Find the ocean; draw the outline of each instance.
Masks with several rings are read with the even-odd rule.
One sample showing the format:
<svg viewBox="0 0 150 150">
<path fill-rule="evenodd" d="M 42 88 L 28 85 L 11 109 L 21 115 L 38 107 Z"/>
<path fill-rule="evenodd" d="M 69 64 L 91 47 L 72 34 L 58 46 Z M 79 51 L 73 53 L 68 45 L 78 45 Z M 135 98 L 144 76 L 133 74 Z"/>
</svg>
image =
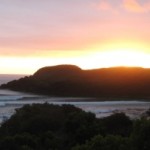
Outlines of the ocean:
<svg viewBox="0 0 150 150">
<path fill-rule="evenodd" d="M 102 101 L 98 101 L 98 99 L 92 98 L 75 98 L 71 97 L 67 98 L 63 97 L 55 97 L 40 95 L 18 92 L 7 90 L 0 90 L 0 123 L 11 117 L 11 115 L 15 113 L 15 110 L 22 107 L 22 106 L 26 104 L 41 103 L 47 103 L 60 105 L 65 104 L 70 104 L 80 108 L 88 112 L 92 112 L 95 113 L 97 118 L 105 117 L 115 113 L 119 113 L 121 112 L 125 113 L 131 118 L 137 118 L 141 116 L 146 110 L 150 108 L 150 102 L 146 101 L 134 100 L 124 101 L 126 100 L 117 101 L 119 100 L 113 101 L 105 101 L 107 100 Z M 23 75 L 0 75 L 0 84 L 2 84 L 15 79 L 20 79 L 18 78 L 23 77 Z"/>
<path fill-rule="evenodd" d="M 18 79 L 25 76 L 27 75 L 19 75 L 11 74 L 13 75 L 9 74 L 0 74 L 0 85 L 8 82 L 14 80 Z"/>
</svg>

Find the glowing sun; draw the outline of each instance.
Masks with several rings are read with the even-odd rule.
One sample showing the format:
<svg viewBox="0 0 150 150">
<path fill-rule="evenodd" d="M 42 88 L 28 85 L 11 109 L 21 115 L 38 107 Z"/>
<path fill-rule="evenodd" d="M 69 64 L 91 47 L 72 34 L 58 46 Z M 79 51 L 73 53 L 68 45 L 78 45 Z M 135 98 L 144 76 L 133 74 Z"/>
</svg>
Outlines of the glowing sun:
<svg viewBox="0 0 150 150">
<path fill-rule="evenodd" d="M 150 66 L 150 55 L 146 53 L 138 51 L 136 51 L 128 49 L 121 49 L 119 50 L 110 51 L 104 52 L 97 52 L 87 58 L 87 60 L 82 63 L 82 66 L 85 68 L 96 68 L 111 67 L 118 66 L 135 67 L 142 67 L 146 68 Z"/>
</svg>

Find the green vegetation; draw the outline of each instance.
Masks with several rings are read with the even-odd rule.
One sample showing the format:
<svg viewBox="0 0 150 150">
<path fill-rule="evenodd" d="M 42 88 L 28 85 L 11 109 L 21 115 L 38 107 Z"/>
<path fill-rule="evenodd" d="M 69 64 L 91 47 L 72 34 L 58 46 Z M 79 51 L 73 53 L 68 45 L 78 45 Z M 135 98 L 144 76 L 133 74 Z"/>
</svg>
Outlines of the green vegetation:
<svg viewBox="0 0 150 150">
<path fill-rule="evenodd" d="M 115 114 L 111 116 L 104 118 L 100 119 L 96 118 L 94 114 L 84 111 L 71 105 L 61 105 L 63 106 L 56 105 L 46 104 L 41 104 L 25 105 L 23 108 L 17 109 L 15 114 L 8 120 L 3 123 L 0 128 L 0 149 L 3 150 L 150 150 L 150 120 L 143 119 L 137 120 L 130 120 L 125 114 L 121 113 Z"/>
<path fill-rule="evenodd" d="M 57 66 L 40 68 L 34 75 L 27 77 L 22 78 L 18 80 L 12 81 L 6 84 L 1 85 L 1 88 L 34 93 L 48 95 L 71 97 L 95 97 L 102 98 L 117 99 L 115 98 L 132 99 L 137 98 L 141 99 L 146 98 L 149 100 L 150 94 L 149 90 L 150 88 L 150 69 L 138 68 L 127 68 L 123 67 L 113 68 L 100 69 L 88 70 L 82 70 L 76 66 L 68 65 L 61 65 Z"/>
</svg>

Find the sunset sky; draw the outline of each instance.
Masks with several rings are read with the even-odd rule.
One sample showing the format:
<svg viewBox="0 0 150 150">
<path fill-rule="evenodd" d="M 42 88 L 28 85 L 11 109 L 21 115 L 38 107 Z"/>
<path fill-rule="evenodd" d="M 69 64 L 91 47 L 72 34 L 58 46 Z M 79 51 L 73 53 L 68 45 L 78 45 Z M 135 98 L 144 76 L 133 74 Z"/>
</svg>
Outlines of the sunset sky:
<svg viewBox="0 0 150 150">
<path fill-rule="evenodd" d="M 150 67 L 150 0 L 53 0 L 0 0 L 0 73 L 5 74 L 11 73 L 12 74 L 32 74 L 41 67 L 62 64 L 74 64 L 79 66 L 84 69 L 91 68 L 97 68 L 115 66 L 135 66 Z"/>
</svg>

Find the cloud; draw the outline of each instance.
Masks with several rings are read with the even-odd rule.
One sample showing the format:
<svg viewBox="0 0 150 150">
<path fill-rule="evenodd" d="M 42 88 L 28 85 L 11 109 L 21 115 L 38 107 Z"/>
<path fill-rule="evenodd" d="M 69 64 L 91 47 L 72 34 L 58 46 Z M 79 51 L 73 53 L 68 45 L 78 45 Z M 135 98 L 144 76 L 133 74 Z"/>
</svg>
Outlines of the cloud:
<svg viewBox="0 0 150 150">
<path fill-rule="evenodd" d="M 113 9 L 111 4 L 106 0 L 102 0 L 99 2 L 93 2 L 92 5 L 95 9 L 105 11 L 112 11 Z"/>
<path fill-rule="evenodd" d="M 145 3 L 147 2 L 143 3 L 145 4 L 141 4 L 136 0 L 124 0 L 123 3 L 124 8 L 128 11 L 130 12 L 139 13 L 146 13 L 150 11 L 150 2 Z"/>
</svg>

